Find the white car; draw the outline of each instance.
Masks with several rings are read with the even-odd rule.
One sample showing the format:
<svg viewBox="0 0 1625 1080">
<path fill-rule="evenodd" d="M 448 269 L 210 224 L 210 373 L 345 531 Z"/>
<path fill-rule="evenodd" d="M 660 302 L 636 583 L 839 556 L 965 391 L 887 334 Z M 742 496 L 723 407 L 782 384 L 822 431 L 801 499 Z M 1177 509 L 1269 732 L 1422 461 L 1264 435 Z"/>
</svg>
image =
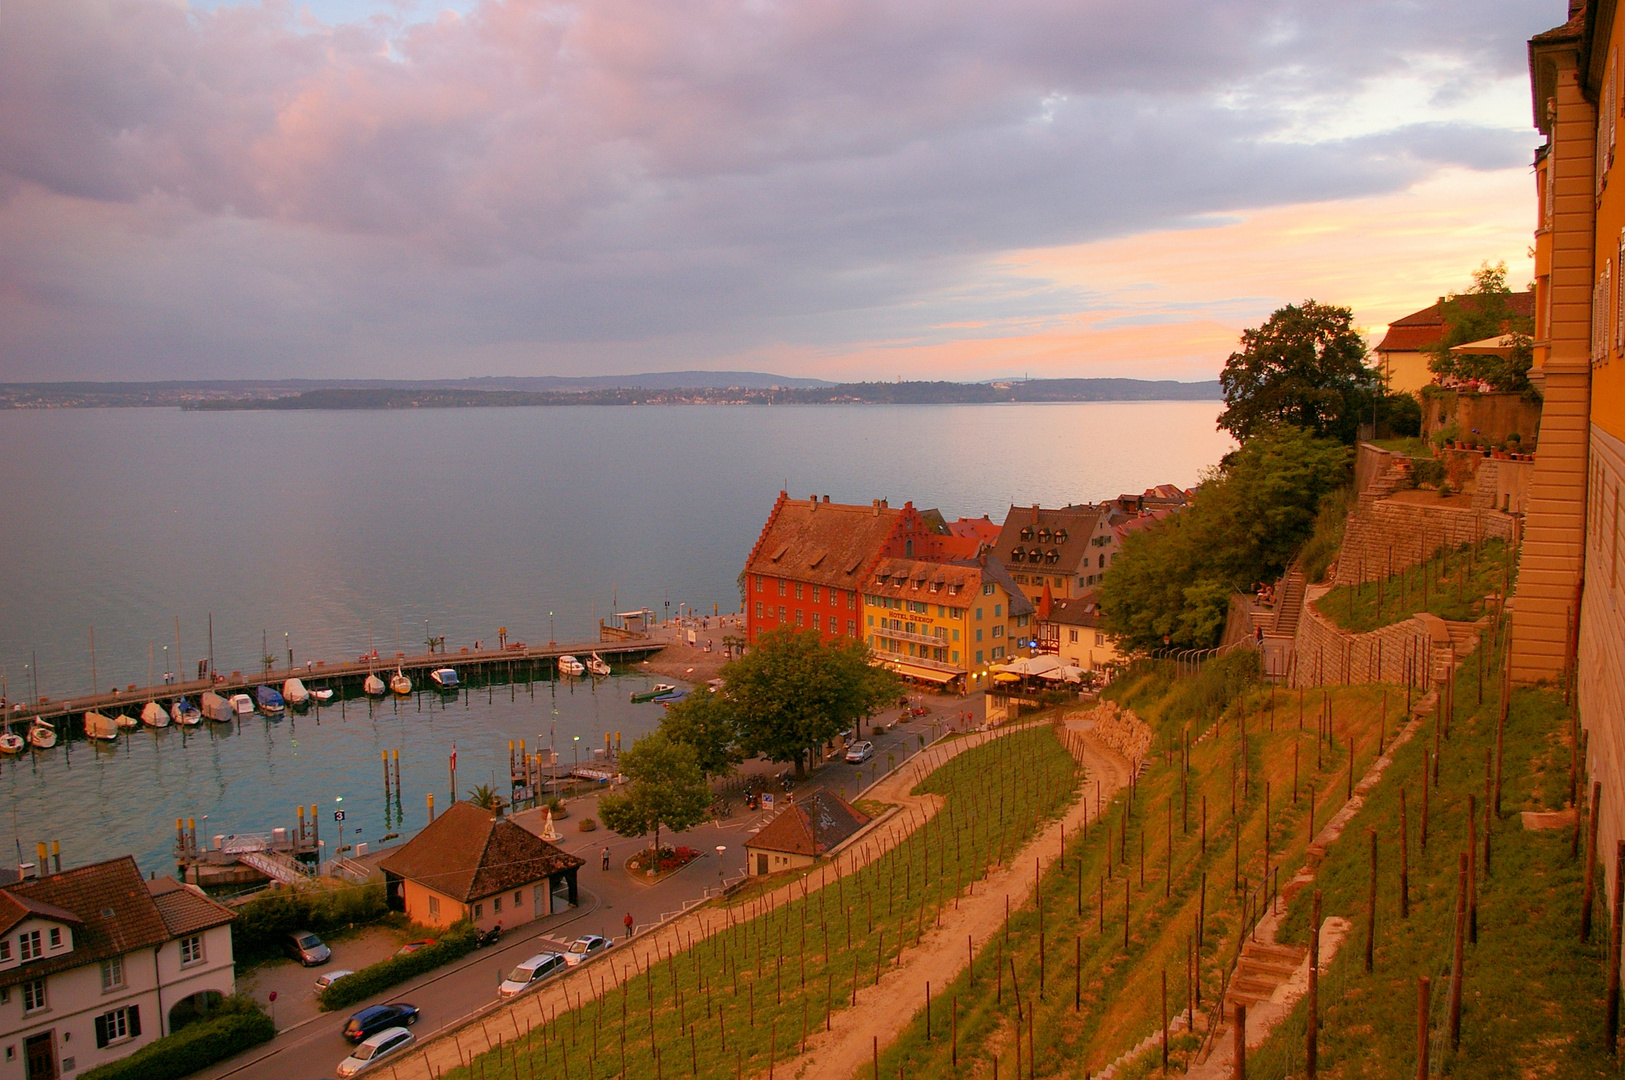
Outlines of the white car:
<svg viewBox="0 0 1625 1080">
<path fill-rule="evenodd" d="M 393 1027 L 374 1034 L 356 1047 L 349 1057 L 340 1062 L 336 1069 L 337 1076 L 346 1080 L 370 1068 L 383 1059 L 404 1050 L 415 1042 L 415 1036 L 404 1027 Z"/>
<path fill-rule="evenodd" d="M 574 967 L 598 952 L 610 947 L 610 941 L 603 937 L 595 935 L 586 935 L 575 940 L 564 955 L 565 964 Z"/>
<path fill-rule="evenodd" d="M 873 756 L 874 750 L 873 742 L 863 741 L 852 745 L 846 750 L 845 760 L 849 763 L 861 763 Z"/>
<path fill-rule="evenodd" d="M 564 957 L 557 952 L 546 952 L 530 957 L 517 966 L 498 987 L 499 998 L 513 997 L 534 987 L 547 977 L 565 969 L 567 965 Z"/>
<path fill-rule="evenodd" d="M 320 976 L 315 983 L 315 993 L 320 994 L 339 979 L 354 973 L 354 971 L 341 969 L 327 972 Z"/>
</svg>

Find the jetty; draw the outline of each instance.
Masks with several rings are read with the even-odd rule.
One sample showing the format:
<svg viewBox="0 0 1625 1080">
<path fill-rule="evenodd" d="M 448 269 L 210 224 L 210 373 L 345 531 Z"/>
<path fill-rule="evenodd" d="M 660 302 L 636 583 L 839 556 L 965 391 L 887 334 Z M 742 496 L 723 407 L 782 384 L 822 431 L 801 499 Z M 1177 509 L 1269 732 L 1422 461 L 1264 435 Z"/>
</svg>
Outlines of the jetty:
<svg viewBox="0 0 1625 1080">
<path fill-rule="evenodd" d="M 496 648 L 365 655 L 345 661 L 310 661 L 296 666 L 274 666 L 253 671 L 213 672 L 213 677 L 94 692 L 59 701 L 42 698 L 37 701 L 11 703 L 4 715 L 3 726 L 26 725 L 37 716 L 55 722 L 60 732 L 82 734 L 83 715 L 87 712 L 110 713 L 139 708 L 152 700 L 166 702 L 186 696 L 196 703 L 203 693 L 212 691 L 223 696 L 253 692 L 258 685 L 280 687 L 287 678 L 299 678 L 309 690 L 332 689 L 338 699 L 362 697 L 362 683 L 370 673 L 386 676 L 398 668 L 413 679 L 415 693 L 441 693 L 428 678 L 428 672 L 448 666 L 457 670 L 464 686 L 559 679 L 557 660 L 565 655 L 586 656 L 596 652 L 614 667 L 635 664 L 664 649 L 668 642 L 648 634 L 601 623 L 599 640 L 567 643 L 548 642 L 544 647 L 512 642 Z"/>
</svg>

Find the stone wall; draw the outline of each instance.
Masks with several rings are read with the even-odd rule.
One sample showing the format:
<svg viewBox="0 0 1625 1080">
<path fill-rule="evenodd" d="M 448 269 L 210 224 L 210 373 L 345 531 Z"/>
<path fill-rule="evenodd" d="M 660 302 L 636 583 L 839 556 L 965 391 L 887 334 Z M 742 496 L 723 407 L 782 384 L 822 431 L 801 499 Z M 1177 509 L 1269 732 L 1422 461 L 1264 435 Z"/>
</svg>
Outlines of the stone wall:
<svg viewBox="0 0 1625 1080">
<path fill-rule="evenodd" d="M 1495 509 L 1519 516 L 1526 511 L 1534 462 L 1492 458 L 1482 461 L 1477 471 L 1472 500 L 1475 509 Z"/>
<path fill-rule="evenodd" d="M 1591 434 L 1591 474 L 1584 596 L 1581 609 L 1577 686 L 1579 717 L 1589 736 L 1587 768 L 1590 778 L 1602 784 L 1598 848 L 1601 862 L 1612 876 L 1613 859 L 1606 856 L 1625 836 L 1625 575 L 1622 571 L 1622 499 L 1625 495 L 1625 444 L 1594 425 Z"/>
<path fill-rule="evenodd" d="M 1494 509 L 1401 501 L 1392 499 L 1362 500 L 1349 516 L 1333 582 L 1342 585 L 1375 578 L 1413 566 L 1436 553 L 1442 547 L 1456 547 L 1482 539 L 1497 538 L 1510 541 L 1515 537 L 1515 521 L 1510 515 Z"/>
<path fill-rule="evenodd" d="M 1453 391 L 1435 391 L 1424 396 L 1422 436 L 1429 437 L 1454 421 L 1463 438 L 1478 438 L 1493 443 L 1501 443 L 1509 434 L 1518 433 L 1524 444 L 1532 447 L 1541 422 L 1542 404 L 1527 400 L 1519 393 L 1461 393 Z"/>
<path fill-rule="evenodd" d="M 1423 617 L 1413 617 L 1367 633 L 1354 634 L 1336 627 L 1314 604 L 1330 590 L 1319 585 L 1310 589 L 1294 640 L 1287 684 L 1296 687 L 1376 682 L 1405 685 L 1409 677 L 1413 685 L 1425 690 L 1429 683 L 1434 633 Z"/>
</svg>

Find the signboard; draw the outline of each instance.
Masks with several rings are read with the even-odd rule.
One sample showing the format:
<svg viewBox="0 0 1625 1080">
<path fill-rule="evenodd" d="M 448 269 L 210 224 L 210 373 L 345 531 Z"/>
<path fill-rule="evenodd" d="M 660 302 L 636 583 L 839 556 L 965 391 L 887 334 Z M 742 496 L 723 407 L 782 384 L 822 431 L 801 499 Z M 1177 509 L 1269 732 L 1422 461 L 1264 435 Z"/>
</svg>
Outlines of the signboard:
<svg viewBox="0 0 1625 1080">
<path fill-rule="evenodd" d="M 771 793 L 764 793 L 761 798 L 762 806 L 764 810 L 772 810 L 775 806 L 775 796 Z"/>
<path fill-rule="evenodd" d="M 345 820 L 346 816 L 346 812 L 343 810 L 335 810 L 333 813 L 333 818 L 335 822 L 341 822 Z"/>
</svg>

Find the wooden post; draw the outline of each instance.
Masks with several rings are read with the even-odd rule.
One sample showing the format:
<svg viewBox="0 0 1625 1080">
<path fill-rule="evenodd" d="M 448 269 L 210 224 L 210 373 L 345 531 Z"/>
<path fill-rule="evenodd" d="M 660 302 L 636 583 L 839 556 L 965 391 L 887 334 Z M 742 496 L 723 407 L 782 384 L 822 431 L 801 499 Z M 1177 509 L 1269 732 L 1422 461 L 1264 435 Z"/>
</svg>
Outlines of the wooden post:
<svg viewBox="0 0 1625 1080">
<path fill-rule="evenodd" d="M 1592 920 L 1593 900 L 1595 885 L 1595 867 L 1597 856 L 1597 834 L 1600 804 L 1600 782 L 1594 782 L 1592 787 L 1587 840 L 1587 860 L 1584 877 L 1584 893 L 1582 898 L 1580 940 L 1584 942 L 1589 940 Z"/>
<path fill-rule="evenodd" d="M 1161 1002 L 1162 1024 L 1161 1052 L 1162 1058 L 1162 1070 L 1165 1075 L 1168 1069 L 1169 1055 L 1169 1045 L 1167 989 L 1167 977 L 1166 966 L 1161 970 Z"/>
<path fill-rule="evenodd" d="M 1421 853 L 1425 855 L 1427 846 L 1429 809 L 1429 791 L 1428 766 L 1427 755 L 1424 750 L 1424 768 L 1422 780 L 1422 803 L 1419 827 L 1419 846 Z"/>
<path fill-rule="evenodd" d="M 1369 973 L 1373 971 L 1377 892 L 1378 858 L 1378 843 L 1376 829 L 1368 826 L 1370 872 L 1367 903 L 1367 928 L 1364 958 L 1365 971 Z"/>
<path fill-rule="evenodd" d="M 1400 824 L 1399 841 L 1399 883 L 1400 915 L 1401 919 L 1408 919 L 1409 910 L 1408 897 L 1408 828 L 1406 794 L 1406 789 L 1401 787 L 1399 791 Z"/>
<path fill-rule="evenodd" d="M 1318 992 L 1319 940 L 1322 898 L 1318 888 L 1312 895 L 1312 909 L 1309 930 L 1309 956 L 1307 1006 L 1305 1076 L 1311 1080 L 1316 1077 L 1318 1068 Z"/>
<path fill-rule="evenodd" d="M 1605 1024 L 1605 1047 L 1610 1057 L 1616 1053 L 1620 991 L 1621 963 L 1621 932 L 1625 925 L 1625 841 L 1619 841 L 1616 850 L 1616 873 L 1611 916 L 1611 934 L 1608 946 L 1609 951 Z"/>
<path fill-rule="evenodd" d="M 1418 1018 L 1417 1022 L 1418 1044 L 1418 1057 L 1417 1080 L 1428 1080 L 1429 1064 L 1429 1018 L 1431 981 L 1429 976 L 1419 976 L 1418 989 Z"/>
<path fill-rule="evenodd" d="M 1351 735 L 1348 741 L 1349 747 L 1349 756 L 1347 780 L 1347 790 L 1346 799 L 1352 799 L 1354 784 L 1355 756 L 1355 743 L 1354 739 Z"/>
<path fill-rule="evenodd" d="M 1458 856 L 1458 883 L 1454 932 L 1454 942 L 1449 1005 L 1449 1034 L 1452 1053 L 1459 1048 L 1462 986 L 1467 914 L 1467 896 L 1469 875 L 1467 853 L 1461 852 Z"/>
<path fill-rule="evenodd" d="M 1245 1004 L 1237 1003 L 1234 1008 L 1235 1015 L 1234 1038 L 1234 1054 L 1235 1062 L 1232 1075 L 1237 1080 L 1245 1080 L 1246 1076 L 1245 1058 L 1246 1052 L 1245 1036 L 1246 1032 L 1246 1008 Z"/>
<path fill-rule="evenodd" d="M 1467 813 L 1467 861 L 1468 873 L 1467 930 L 1469 943 L 1477 944 L 1477 892 L 1476 885 L 1477 875 L 1476 810 L 1476 800 L 1474 795 L 1469 794 Z"/>
</svg>

